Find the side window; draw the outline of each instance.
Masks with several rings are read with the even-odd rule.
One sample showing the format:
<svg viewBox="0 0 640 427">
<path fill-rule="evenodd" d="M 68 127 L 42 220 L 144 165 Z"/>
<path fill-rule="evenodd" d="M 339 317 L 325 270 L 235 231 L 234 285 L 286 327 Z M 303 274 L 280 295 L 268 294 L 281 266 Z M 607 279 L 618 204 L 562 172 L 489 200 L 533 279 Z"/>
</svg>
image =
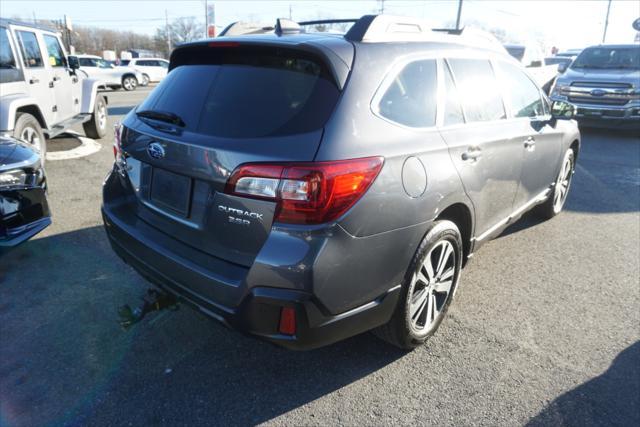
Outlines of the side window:
<svg viewBox="0 0 640 427">
<path fill-rule="evenodd" d="M 452 77 L 451 72 L 447 64 L 445 64 L 444 66 L 445 98 L 444 126 L 459 124 L 464 122 L 464 118 L 460 100 L 459 94 Z"/>
<path fill-rule="evenodd" d="M 63 53 L 62 49 L 59 43 L 57 38 L 53 36 L 44 34 L 44 38 L 47 49 L 49 60 L 50 65 L 53 67 L 62 67 L 66 66 L 66 60 Z"/>
<path fill-rule="evenodd" d="M 21 51 L 26 67 L 41 67 L 44 65 L 39 45 L 35 33 L 26 31 L 16 31 L 19 41 Z"/>
<path fill-rule="evenodd" d="M 97 66 L 95 60 L 92 58 L 79 58 L 79 63 L 81 67 L 93 67 Z"/>
<path fill-rule="evenodd" d="M 159 61 L 160 66 L 164 68 L 167 68 L 167 70 L 169 66 L 169 62 L 167 61 Z"/>
<path fill-rule="evenodd" d="M 377 107 L 380 115 L 400 124 L 412 127 L 427 127 L 435 125 L 436 111 L 437 77 L 436 60 L 421 60 L 407 64 L 397 75 L 380 100 Z"/>
<path fill-rule="evenodd" d="M 456 58 L 448 60 L 456 80 L 457 88 L 461 96 L 462 104 L 467 122 L 493 121 L 506 118 L 502 97 L 493 70 L 489 61 L 480 59 L 460 59 Z"/>
<path fill-rule="evenodd" d="M 0 28 L 0 69 L 12 69 L 16 68 L 16 64 L 15 60 L 9 41 L 8 30 L 5 28 Z"/>
<path fill-rule="evenodd" d="M 523 71 L 512 64 L 500 62 L 499 66 L 503 74 L 503 79 L 504 91 L 511 107 L 513 117 L 534 117 L 544 115 L 544 108 L 539 88 L 535 85 Z"/>
</svg>

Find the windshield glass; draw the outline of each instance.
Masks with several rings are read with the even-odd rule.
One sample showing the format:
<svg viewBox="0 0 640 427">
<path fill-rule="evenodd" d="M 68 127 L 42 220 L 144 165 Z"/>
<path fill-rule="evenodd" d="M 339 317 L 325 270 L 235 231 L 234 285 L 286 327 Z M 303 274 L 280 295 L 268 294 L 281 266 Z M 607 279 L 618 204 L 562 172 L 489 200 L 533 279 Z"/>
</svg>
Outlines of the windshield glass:
<svg viewBox="0 0 640 427">
<path fill-rule="evenodd" d="M 640 46 L 638 47 L 596 47 L 585 49 L 575 60 L 571 66 L 574 69 L 640 69 Z"/>
</svg>

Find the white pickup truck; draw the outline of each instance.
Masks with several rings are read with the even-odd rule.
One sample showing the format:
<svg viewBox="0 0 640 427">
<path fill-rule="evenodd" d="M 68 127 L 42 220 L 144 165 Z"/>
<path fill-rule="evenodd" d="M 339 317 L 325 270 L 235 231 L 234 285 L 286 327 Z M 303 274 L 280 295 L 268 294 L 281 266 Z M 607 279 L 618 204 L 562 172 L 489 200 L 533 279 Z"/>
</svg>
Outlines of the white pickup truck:
<svg viewBox="0 0 640 427">
<path fill-rule="evenodd" d="M 528 72 L 538 85 L 548 94 L 558 74 L 558 64 L 547 64 L 544 56 L 541 50 L 533 46 L 513 44 L 505 44 L 504 46 L 510 55 L 522 63 L 526 67 Z"/>
</svg>

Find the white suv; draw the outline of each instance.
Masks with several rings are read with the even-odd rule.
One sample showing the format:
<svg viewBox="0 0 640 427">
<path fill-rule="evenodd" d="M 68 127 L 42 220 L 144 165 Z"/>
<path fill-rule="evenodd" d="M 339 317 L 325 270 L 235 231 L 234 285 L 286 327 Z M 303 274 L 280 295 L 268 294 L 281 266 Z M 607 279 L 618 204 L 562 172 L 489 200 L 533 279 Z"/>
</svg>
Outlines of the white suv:
<svg viewBox="0 0 640 427">
<path fill-rule="evenodd" d="M 138 85 L 144 85 L 143 76 L 140 72 L 132 68 L 126 67 L 116 67 L 98 56 L 92 55 L 76 55 L 80 66 L 80 70 L 86 73 L 89 77 L 99 79 L 105 88 L 117 89 L 121 87 L 128 91 L 135 90 Z"/>
<path fill-rule="evenodd" d="M 169 65 L 169 61 L 161 58 L 134 58 L 130 60 L 124 60 L 121 62 L 121 66 L 126 66 L 134 69 L 142 73 L 143 79 L 143 85 L 147 84 L 150 82 L 160 82 L 167 74 Z"/>
<path fill-rule="evenodd" d="M 106 134 L 107 118 L 107 97 L 96 93 L 100 82 L 77 73 L 78 64 L 75 58 L 67 56 L 59 35 L 55 30 L 17 21 L 0 18 L 0 136 L 12 136 L 30 143 L 44 161 L 46 150 L 46 137 L 51 138 L 63 132 L 75 124 L 82 123 L 87 137 L 100 138 Z"/>
</svg>

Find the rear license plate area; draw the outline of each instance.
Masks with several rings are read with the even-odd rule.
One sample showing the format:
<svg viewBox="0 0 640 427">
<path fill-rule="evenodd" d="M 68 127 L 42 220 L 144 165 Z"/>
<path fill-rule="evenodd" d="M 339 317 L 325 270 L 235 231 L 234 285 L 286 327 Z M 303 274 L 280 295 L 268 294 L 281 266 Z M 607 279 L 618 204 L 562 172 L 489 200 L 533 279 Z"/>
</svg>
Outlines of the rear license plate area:
<svg viewBox="0 0 640 427">
<path fill-rule="evenodd" d="M 150 193 L 150 201 L 159 208 L 166 210 L 172 213 L 186 217 L 188 216 L 191 196 L 192 179 L 188 177 L 170 172 L 163 169 L 153 168 L 152 175 Z"/>
</svg>

